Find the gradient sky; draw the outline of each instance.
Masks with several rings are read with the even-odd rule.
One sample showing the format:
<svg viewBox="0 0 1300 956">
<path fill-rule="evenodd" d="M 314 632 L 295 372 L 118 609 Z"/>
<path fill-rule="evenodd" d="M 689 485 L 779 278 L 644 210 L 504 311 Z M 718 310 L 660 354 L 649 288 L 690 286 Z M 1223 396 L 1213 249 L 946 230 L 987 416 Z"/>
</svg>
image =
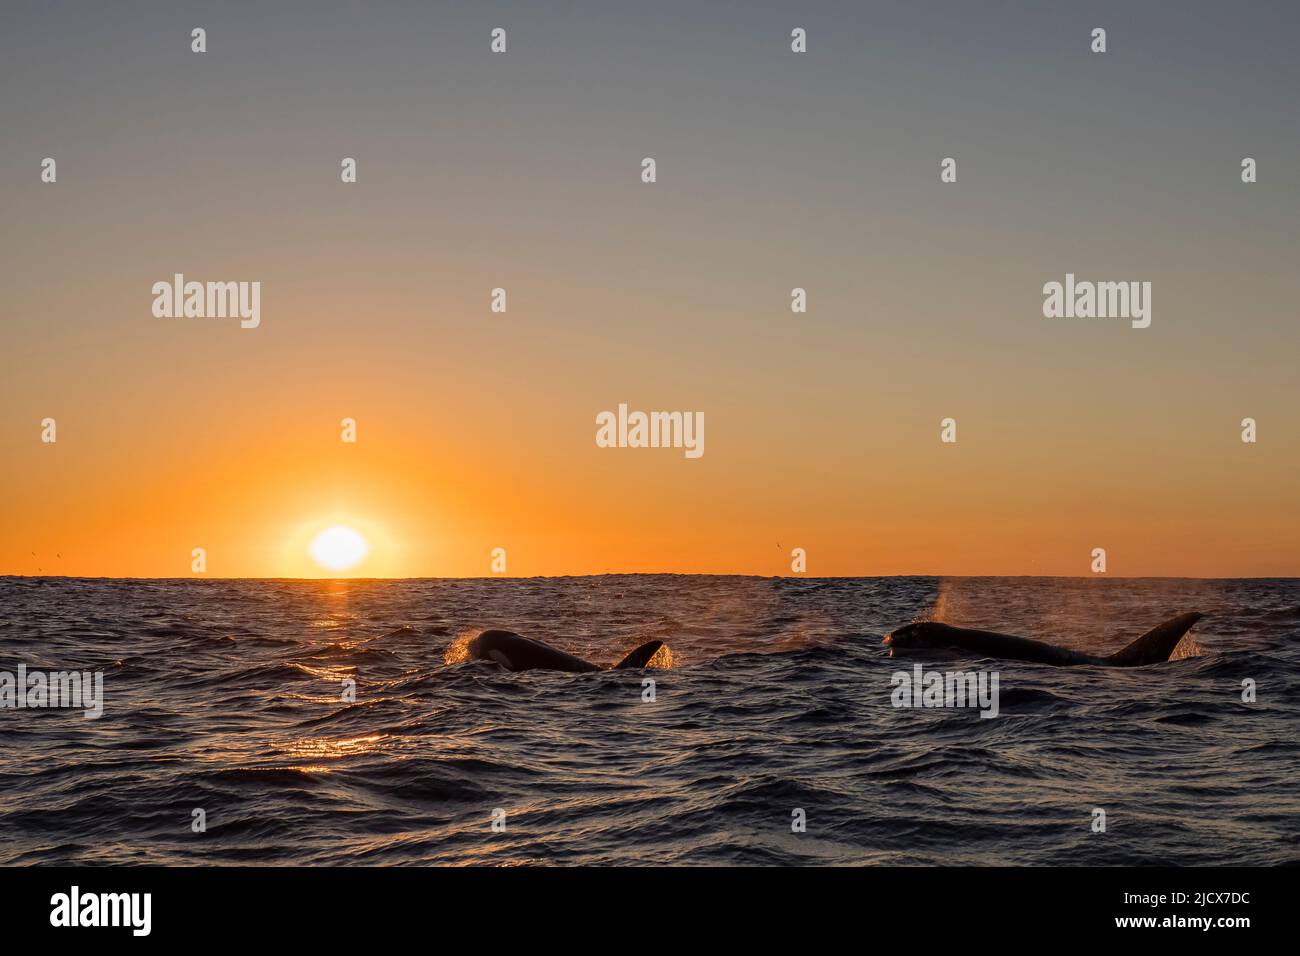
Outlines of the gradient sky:
<svg viewBox="0 0 1300 956">
<path fill-rule="evenodd" d="M 0 271 L 0 510 L 0 573 L 188 577 L 192 547 L 206 548 L 209 576 L 321 575 L 305 552 L 310 534 L 337 521 L 362 529 L 373 551 L 354 573 L 377 576 L 486 576 L 493 547 L 506 548 L 510 575 L 653 571 L 788 573 L 792 546 L 808 549 L 808 574 L 1088 574 L 1091 549 L 1106 547 L 1111 575 L 1300 575 L 1300 242 L 1299 8 L 1294 4 L 772 3 L 18 3 L 8 4 L 0 40 Z M 154 318 L 150 287 L 172 276 L 262 282 L 262 327 L 243 331 L 234 320 Z M 1154 322 L 1043 319 L 1041 286 L 1070 271 L 1082 279 L 1151 281 Z M 618 406 L 704 411 L 707 453 L 596 448 L 595 415 Z M 488 312 L 492 287 L 508 289 L 509 313 Z M 489 30 L 508 30 L 509 52 L 489 54 Z M 939 421 L 957 418 L 959 443 L 940 444 Z M 343 156 L 358 159 L 359 183 L 338 181 Z M 808 29 L 809 53 L 789 52 L 792 27 Z M 808 289 L 809 313 L 789 312 L 793 286 Z M 358 444 L 339 442 L 342 417 L 358 419 Z M 1259 183 L 1240 183 L 1242 156 L 1258 160 Z M 1107 28 L 1109 53 L 1089 52 L 1092 27 Z M 656 157 L 659 182 L 640 183 L 641 157 Z M 956 157 L 958 183 L 939 183 L 939 161 Z M 189 52 L 192 27 L 208 30 L 208 53 Z M 58 160 L 58 184 L 39 182 L 43 157 Z M 58 419 L 58 444 L 40 443 L 44 417 Z M 1245 416 L 1259 421 L 1258 444 L 1239 441 Z"/>
</svg>

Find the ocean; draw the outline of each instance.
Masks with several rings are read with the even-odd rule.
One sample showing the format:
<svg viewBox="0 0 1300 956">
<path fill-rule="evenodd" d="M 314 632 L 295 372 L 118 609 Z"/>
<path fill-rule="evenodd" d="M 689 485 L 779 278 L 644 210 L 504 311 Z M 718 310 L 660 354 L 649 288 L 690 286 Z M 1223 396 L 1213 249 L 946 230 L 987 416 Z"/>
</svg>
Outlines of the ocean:
<svg viewBox="0 0 1300 956">
<path fill-rule="evenodd" d="M 1300 863 L 1300 580 L 910 577 L 811 579 L 679 575 L 616 575 L 600 577 L 311 581 L 0 578 L 0 671 L 103 671 L 103 716 L 91 720 L 75 709 L 0 709 L 0 864 L 364 864 L 752 865 L 883 864 L 1249 865 Z M 880 639 L 892 628 L 923 617 L 1029 636 L 1100 654 L 1116 650 L 1165 618 L 1193 609 L 1206 614 L 1169 663 L 1140 668 L 1065 667 L 963 658 L 960 653 L 890 658 Z M 490 663 L 464 660 L 466 639 L 486 627 L 504 627 L 605 665 L 652 637 L 671 648 L 646 671 L 510 673 Z M 989 720 L 970 708 L 895 708 L 892 676 L 919 663 L 929 670 L 997 671 L 999 714 Z"/>
</svg>

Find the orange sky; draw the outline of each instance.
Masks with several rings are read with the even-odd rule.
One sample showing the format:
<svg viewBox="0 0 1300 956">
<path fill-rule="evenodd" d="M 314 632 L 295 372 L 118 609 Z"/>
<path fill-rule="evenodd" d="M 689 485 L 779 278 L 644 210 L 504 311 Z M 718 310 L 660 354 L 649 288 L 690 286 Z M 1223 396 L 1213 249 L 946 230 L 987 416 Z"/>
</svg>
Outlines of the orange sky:
<svg viewBox="0 0 1300 956">
<path fill-rule="evenodd" d="M 509 575 L 657 570 L 787 574 L 792 546 L 808 550 L 808 574 L 971 573 L 1086 573 L 1092 547 L 1106 547 L 1110 574 L 1259 575 L 1295 572 L 1295 488 L 1281 442 L 1242 446 L 1230 421 L 1210 440 L 1194 416 L 1165 419 L 1160 453 L 1151 453 L 1143 427 L 1120 415 L 1117 429 L 1075 425 L 1028 410 L 1016 414 L 981 398 L 960 418 L 957 445 L 938 442 L 937 406 L 887 419 L 841 417 L 803 427 L 795 411 L 765 419 L 741 397 L 709 403 L 706 455 L 694 461 L 671 449 L 598 449 L 592 419 L 574 398 L 554 399 L 558 411 L 505 388 L 497 402 L 473 417 L 456 400 L 475 389 L 468 381 L 415 390 L 381 389 L 352 404 L 301 393 L 270 378 L 218 410 L 207 404 L 208 383 L 197 376 L 163 412 L 145 391 L 108 416 L 90 400 L 58 407 L 59 441 L 40 445 L 33 402 L 26 436 L 5 430 L 7 500 L 13 507 L 0 544 L 4 572 L 122 576 L 187 576 L 192 547 L 206 548 L 209 576 L 311 576 L 325 573 L 305 553 L 310 536 L 328 524 L 348 523 L 368 537 L 372 553 L 352 574 L 371 576 L 475 576 L 489 574 L 491 549 L 504 547 Z M 345 411 L 358 419 L 358 443 L 342 444 L 336 423 Z"/>
</svg>

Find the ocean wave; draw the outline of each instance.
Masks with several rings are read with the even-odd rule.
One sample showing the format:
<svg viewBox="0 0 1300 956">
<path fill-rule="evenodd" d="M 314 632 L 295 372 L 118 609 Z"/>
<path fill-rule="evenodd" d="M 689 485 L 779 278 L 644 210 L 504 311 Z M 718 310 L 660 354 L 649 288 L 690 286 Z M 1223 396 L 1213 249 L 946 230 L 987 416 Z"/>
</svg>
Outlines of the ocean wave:
<svg viewBox="0 0 1300 956">
<path fill-rule="evenodd" d="M 0 711 L 0 862 L 12 863 L 725 864 L 993 863 L 1102 865 L 1295 862 L 1300 826 L 1293 784 L 1300 760 L 1300 581 L 1155 581 L 971 578 L 810 579 L 617 575 L 523 580 L 356 582 L 340 599 L 338 585 L 306 581 L 122 581 L 0 578 L 0 667 L 103 667 L 106 712 L 96 721 L 74 711 Z M 1044 638 L 1074 648 L 1109 653 L 1169 614 L 1192 608 L 1208 612 L 1193 634 L 1200 655 L 1144 668 L 1055 667 L 938 654 L 891 658 L 880 637 L 907 621 L 928 617 Z M 611 663 L 645 639 L 662 638 L 673 648 L 670 670 L 515 674 L 456 653 L 479 628 L 509 626 L 590 660 Z M 916 663 L 928 669 L 998 671 L 998 717 L 987 719 L 975 709 L 895 707 L 890 676 Z M 1092 833 L 1093 808 L 1105 808 L 1111 830 Z M 206 811 L 207 832 L 191 831 L 193 810 Z"/>
</svg>

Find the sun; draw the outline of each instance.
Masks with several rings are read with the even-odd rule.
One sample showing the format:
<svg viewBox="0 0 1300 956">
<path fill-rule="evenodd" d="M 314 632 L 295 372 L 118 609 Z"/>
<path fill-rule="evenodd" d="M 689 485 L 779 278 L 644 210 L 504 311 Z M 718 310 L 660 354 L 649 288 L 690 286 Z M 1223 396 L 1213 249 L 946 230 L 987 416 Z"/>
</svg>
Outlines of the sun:
<svg viewBox="0 0 1300 956">
<path fill-rule="evenodd" d="M 354 567 L 369 553 L 369 545 L 363 536 L 352 528 L 345 525 L 333 525 L 321 531 L 312 539 L 308 550 L 314 560 L 324 568 L 334 571 L 342 571 Z"/>
</svg>

